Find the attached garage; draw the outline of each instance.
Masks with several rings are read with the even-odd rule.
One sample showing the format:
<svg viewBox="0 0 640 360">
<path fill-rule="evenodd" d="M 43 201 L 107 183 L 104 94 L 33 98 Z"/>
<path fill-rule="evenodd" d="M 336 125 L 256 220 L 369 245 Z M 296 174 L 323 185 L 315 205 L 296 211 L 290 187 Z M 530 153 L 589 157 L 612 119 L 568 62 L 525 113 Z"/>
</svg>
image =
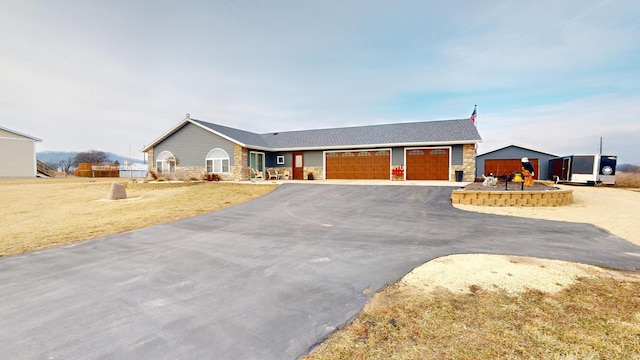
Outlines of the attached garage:
<svg viewBox="0 0 640 360">
<path fill-rule="evenodd" d="M 450 174 L 450 148 L 423 148 L 419 149 L 405 149 L 406 167 L 406 180 L 449 180 Z"/>
<path fill-rule="evenodd" d="M 510 174 L 516 171 L 521 171 L 522 167 L 521 158 L 516 159 L 488 159 L 484 160 L 484 168 L 487 173 L 492 173 L 497 176 Z M 539 159 L 535 158 L 529 158 L 529 160 L 532 164 L 534 168 L 534 174 L 533 178 L 537 180 L 539 179 L 540 168 L 539 167 Z"/>
<path fill-rule="evenodd" d="M 380 150 L 365 150 L 343 151 L 333 151 L 325 152 L 326 179 L 372 179 L 389 180 L 391 168 L 391 151 L 388 149 Z"/>
</svg>

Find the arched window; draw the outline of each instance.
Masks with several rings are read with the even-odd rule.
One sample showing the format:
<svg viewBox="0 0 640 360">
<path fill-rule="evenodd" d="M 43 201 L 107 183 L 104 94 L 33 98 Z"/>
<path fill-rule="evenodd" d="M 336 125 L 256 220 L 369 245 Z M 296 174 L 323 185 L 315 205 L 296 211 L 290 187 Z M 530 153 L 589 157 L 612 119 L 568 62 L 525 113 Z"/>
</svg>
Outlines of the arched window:
<svg viewBox="0 0 640 360">
<path fill-rule="evenodd" d="M 212 150 L 207 154 L 206 159 L 206 169 L 207 173 L 229 173 L 229 156 L 225 150 L 217 148 Z"/>
<path fill-rule="evenodd" d="M 156 173 L 175 173 L 177 162 L 177 158 L 169 151 L 162 151 L 156 159 Z"/>
</svg>

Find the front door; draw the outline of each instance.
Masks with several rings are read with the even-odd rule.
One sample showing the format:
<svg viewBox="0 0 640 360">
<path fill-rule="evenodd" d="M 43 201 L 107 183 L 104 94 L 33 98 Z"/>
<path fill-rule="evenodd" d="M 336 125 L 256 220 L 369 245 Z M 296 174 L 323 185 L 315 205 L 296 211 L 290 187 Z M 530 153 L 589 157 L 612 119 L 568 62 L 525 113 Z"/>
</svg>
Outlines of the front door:
<svg viewBox="0 0 640 360">
<path fill-rule="evenodd" d="M 293 179 L 296 180 L 303 180 L 304 178 L 304 154 L 300 152 L 301 153 L 295 152 L 297 153 L 293 153 Z"/>
</svg>

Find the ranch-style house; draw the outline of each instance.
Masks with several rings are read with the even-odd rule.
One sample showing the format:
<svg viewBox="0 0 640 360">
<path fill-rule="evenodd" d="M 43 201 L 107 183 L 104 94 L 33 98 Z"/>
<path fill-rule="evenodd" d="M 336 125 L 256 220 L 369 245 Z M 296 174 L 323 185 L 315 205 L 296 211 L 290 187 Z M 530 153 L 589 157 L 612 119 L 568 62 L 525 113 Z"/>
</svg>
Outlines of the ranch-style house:
<svg viewBox="0 0 640 360">
<path fill-rule="evenodd" d="M 163 177 L 201 177 L 206 173 L 215 173 L 223 180 L 240 181 L 275 178 L 280 179 L 348 179 L 473 181 L 475 176 L 475 161 L 477 144 L 482 140 L 473 122 L 469 119 L 444 120 L 294 131 L 276 132 L 260 134 L 194 119 L 187 114 L 186 118 L 145 147 L 142 151 L 146 153 L 150 170 Z"/>
</svg>

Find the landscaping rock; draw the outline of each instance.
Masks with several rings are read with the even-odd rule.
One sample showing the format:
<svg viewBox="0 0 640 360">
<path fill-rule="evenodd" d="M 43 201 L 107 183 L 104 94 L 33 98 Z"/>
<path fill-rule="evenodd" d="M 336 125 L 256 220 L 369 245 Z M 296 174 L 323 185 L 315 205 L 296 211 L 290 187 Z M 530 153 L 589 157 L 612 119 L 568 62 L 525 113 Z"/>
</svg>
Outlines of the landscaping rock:
<svg viewBox="0 0 640 360">
<path fill-rule="evenodd" d="M 117 183 L 112 183 L 112 185 L 109 193 L 108 200 L 114 200 L 127 199 L 126 190 L 124 185 Z"/>
</svg>

